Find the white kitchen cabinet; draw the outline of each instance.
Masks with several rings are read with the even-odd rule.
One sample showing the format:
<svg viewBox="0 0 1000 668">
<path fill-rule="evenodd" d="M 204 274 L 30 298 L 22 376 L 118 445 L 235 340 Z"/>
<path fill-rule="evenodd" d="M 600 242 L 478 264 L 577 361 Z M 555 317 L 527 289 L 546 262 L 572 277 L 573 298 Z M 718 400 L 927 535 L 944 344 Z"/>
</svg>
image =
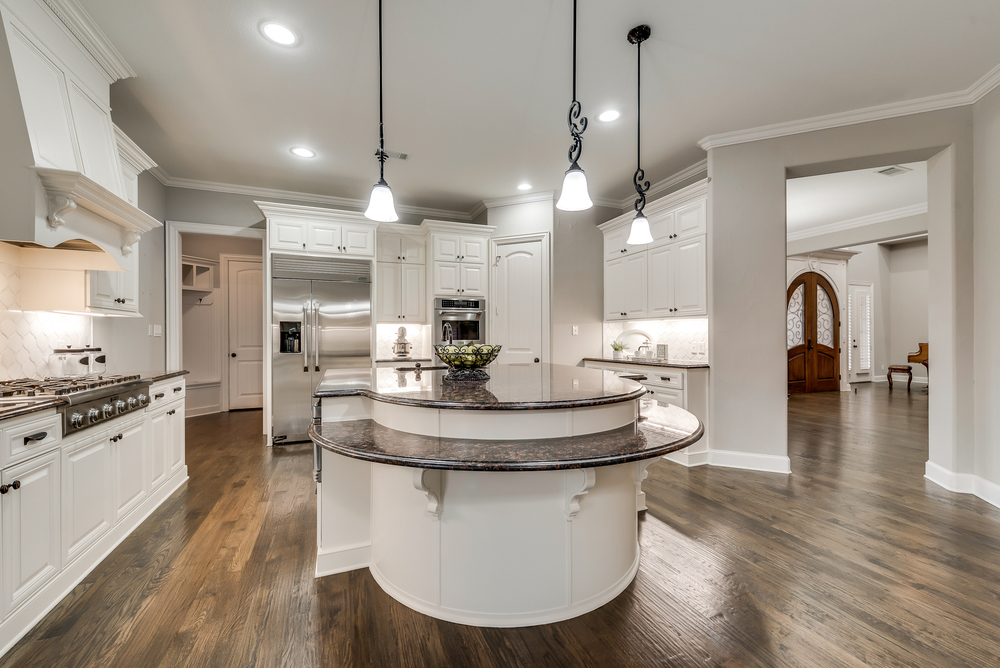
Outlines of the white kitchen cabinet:
<svg viewBox="0 0 1000 668">
<path fill-rule="evenodd" d="M 410 265 L 392 262 L 394 263 L 378 263 L 377 268 L 378 281 L 376 311 L 377 322 L 385 323 L 422 323 L 426 321 L 426 311 L 425 268 L 421 265 Z"/>
<path fill-rule="evenodd" d="M 168 475 L 172 476 L 185 466 L 186 457 L 185 444 L 185 406 L 183 400 L 178 400 L 167 409 L 168 443 L 167 459 L 168 467 Z"/>
<path fill-rule="evenodd" d="M 651 317 L 667 317 L 674 315 L 674 265 L 676 253 L 674 245 L 668 245 L 648 251 L 648 312 Z"/>
<path fill-rule="evenodd" d="M 381 323 L 396 322 L 400 320 L 401 286 L 401 265 L 394 262 L 378 262 L 376 270 L 377 274 L 376 309 L 376 320 Z"/>
<path fill-rule="evenodd" d="M 432 238 L 433 258 L 434 262 L 459 262 L 461 254 L 461 237 L 457 235 L 443 234 L 434 234 Z"/>
<path fill-rule="evenodd" d="M 2 565 L 2 613 L 7 614 L 24 602 L 56 575 L 61 568 L 60 454 L 57 449 L 5 469 L 0 476 L 1 491 L 3 556 Z"/>
<path fill-rule="evenodd" d="M 142 419 L 124 422 L 106 435 L 111 445 L 112 469 L 112 481 L 115 516 L 115 522 L 119 521 L 141 503 L 149 494 L 150 489 L 148 469 L 148 460 L 149 446 L 146 420 L 144 415 Z"/>
<path fill-rule="evenodd" d="M 132 252 L 124 256 L 122 271 L 87 271 L 87 296 L 86 305 L 89 309 L 107 312 L 138 314 L 139 309 L 138 298 L 139 289 L 138 262 L 139 244 L 137 241 L 132 247 Z"/>
<path fill-rule="evenodd" d="M 460 250 L 461 248 L 460 261 L 464 263 L 486 264 L 488 251 L 486 238 L 478 237 L 471 237 L 463 236 L 461 239 Z"/>
<path fill-rule="evenodd" d="M 388 234 L 379 232 L 376 258 L 378 262 L 396 262 L 400 263 L 424 265 L 426 257 L 426 247 L 423 239 L 399 234 Z"/>
<path fill-rule="evenodd" d="M 342 222 L 321 217 L 317 221 L 299 217 L 291 217 L 269 216 L 272 205 L 257 204 L 268 216 L 268 238 L 269 248 L 274 251 L 308 252 L 329 255 L 343 255 L 372 258 L 375 254 L 375 226 L 362 223 Z M 314 209 L 329 214 L 331 210 L 316 209 L 312 207 L 295 207 L 301 209 Z"/>
<path fill-rule="evenodd" d="M 297 251 L 307 250 L 307 227 L 304 221 L 298 220 L 277 220 L 268 220 L 269 236 L 269 245 L 272 250 Z"/>
<path fill-rule="evenodd" d="M 630 226 L 624 226 L 605 233 L 604 239 L 605 251 L 605 259 L 609 260 L 621 257 L 630 254 L 640 253 L 647 247 L 644 245 L 634 245 L 625 243 L 630 233 Z"/>
<path fill-rule="evenodd" d="M 700 199 L 694 202 L 687 204 L 679 208 L 674 212 L 675 224 L 675 239 L 684 239 L 707 233 L 707 199 Z"/>
<path fill-rule="evenodd" d="M 604 320 L 621 320 L 625 314 L 622 300 L 623 296 L 622 290 L 624 271 L 624 258 L 620 258 L 605 263 L 604 274 Z"/>
<path fill-rule="evenodd" d="M 426 244 L 424 239 L 407 236 L 402 236 L 400 242 L 401 257 L 404 264 L 418 264 L 422 266 L 426 264 Z"/>
<path fill-rule="evenodd" d="M 166 413 L 174 406 L 164 406 L 150 414 L 149 425 L 150 459 L 150 490 L 155 491 L 161 484 L 167 480 L 169 472 L 169 455 L 171 434 L 169 417 Z"/>
<path fill-rule="evenodd" d="M 61 506 L 62 542 L 62 555 L 65 564 L 69 564 L 98 540 L 114 525 L 115 519 L 113 500 L 110 434 L 106 430 L 95 434 L 84 432 L 77 438 L 63 444 L 61 460 L 62 492 Z"/>
<path fill-rule="evenodd" d="M 495 228 L 490 226 L 432 221 L 424 221 L 420 227 L 428 236 L 428 253 L 432 261 L 429 271 L 434 296 L 453 296 L 486 297 L 488 292 L 489 238 Z"/>
<path fill-rule="evenodd" d="M 318 223 L 308 223 L 306 226 L 306 250 L 324 253 L 339 254 L 342 248 L 342 225 L 320 222 Z"/>
<path fill-rule="evenodd" d="M 646 317 L 647 299 L 647 258 L 645 252 L 628 256 L 605 262 L 605 318 L 611 320 Z"/>
<path fill-rule="evenodd" d="M 686 316 L 707 314 L 707 279 L 706 256 L 706 237 L 702 235 L 674 245 L 676 259 L 673 263 L 674 271 L 674 315 Z"/>
<path fill-rule="evenodd" d="M 485 265 L 457 263 L 434 262 L 434 294 L 443 296 L 456 295 L 475 297 L 485 297 L 487 286 L 487 271 Z"/>
</svg>

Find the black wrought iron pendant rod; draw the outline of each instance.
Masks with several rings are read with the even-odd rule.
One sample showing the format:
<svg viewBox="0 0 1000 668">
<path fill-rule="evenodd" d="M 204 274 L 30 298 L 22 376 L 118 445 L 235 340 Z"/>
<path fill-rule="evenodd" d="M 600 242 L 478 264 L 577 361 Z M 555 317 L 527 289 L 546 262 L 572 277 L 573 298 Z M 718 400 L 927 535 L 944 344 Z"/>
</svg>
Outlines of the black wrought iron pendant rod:
<svg viewBox="0 0 1000 668">
<path fill-rule="evenodd" d="M 378 1 L 378 36 L 379 58 L 379 147 L 378 158 L 380 165 L 380 182 L 384 182 L 384 166 L 386 159 L 384 147 L 383 98 L 382 67 L 383 51 L 382 40 L 382 0 Z"/>
<path fill-rule="evenodd" d="M 568 153 L 568 157 L 572 168 L 578 168 L 577 162 L 582 154 L 582 135 L 586 129 L 588 122 L 587 118 L 582 116 L 582 106 L 577 99 L 577 92 L 576 88 L 577 78 L 577 0 L 573 0 L 573 4 L 572 75 L 572 100 L 568 114 L 568 124 L 573 141 Z"/>
<path fill-rule="evenodd" d="M 641 215 L 646 201 L 646 193 L 650 187 L 650 182 L 645 180 L 644 171 L 641 167 L 641 43 L 650 37 L 651 31 L 648 25 L 640 25 L 630 31 L 627 37 L 628 41 L 637 46 L 637 168 L 634 174 L 633 181 L 638 197 L 634 204 L 635 211 Z"/>
</svg>

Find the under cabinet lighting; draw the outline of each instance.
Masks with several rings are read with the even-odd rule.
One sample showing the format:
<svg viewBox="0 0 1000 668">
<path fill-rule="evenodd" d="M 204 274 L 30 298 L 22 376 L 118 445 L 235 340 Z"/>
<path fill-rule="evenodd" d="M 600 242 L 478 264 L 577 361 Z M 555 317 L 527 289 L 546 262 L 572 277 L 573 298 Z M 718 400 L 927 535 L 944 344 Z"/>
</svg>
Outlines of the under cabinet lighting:
<svg viewBox="0 0 1000 668">
<path fill-rule="evenodd" d="M 616 110 L 608 110 L 601 113 L 598 117 L 600 121 L 605 122 L 611 122 L 616 120 L 620 117 L 620 113 Z"/>
<path fill-rule="evenodd" d="M 294 147 L 289 150 L 292 154 L 302 158 L 312 158 L 316 156 L 315 151 L 304 147 Z"/>
<path fill-rule="evenodd" d="M 295 33 L 285 26 L 275 23 L 266 23 L 261 26 L 262 33 L 271 41 L 280 45 L 287 46 L 294 45 L 297 41 L 297 37 Z"/>
</svg>

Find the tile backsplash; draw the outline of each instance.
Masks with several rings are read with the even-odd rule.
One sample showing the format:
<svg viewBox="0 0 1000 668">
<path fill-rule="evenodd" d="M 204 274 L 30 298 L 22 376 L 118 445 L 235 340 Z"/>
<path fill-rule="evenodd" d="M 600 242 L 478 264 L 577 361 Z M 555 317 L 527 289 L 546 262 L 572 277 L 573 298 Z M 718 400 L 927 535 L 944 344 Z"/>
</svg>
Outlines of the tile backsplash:
<svg viewBox="0 0 1000 668">
<path fill-rule="evenodd" d="M 416 357 L 431 357 L 430 335 L 431 325 L 405 325 L 407 331 L 406 338 L 412 345 L 411 356 Z M 387 324 L 377 324 L 376 329 L 376 359 L 390 359 L 395 357 L 392 348 L 397 338 L 399 325 L 389 323 Z"/>
<path fill-rule="evenodd" d="M 54 348 L 90 344 L 92 336 L 91 317 L 52 313 L 19 311 L 20 267 L 0 262 L 0 380 L 28 377 L 42 378 L 48 375 L 48 358 Z"/>
<path fill-rule="evenodd" d="M 653 344 L 666 344 L 668 348 L 668 359 L 680 361 L 697 361 L 708 362 L 708 320 L 700 318 L 686 319 L 642 320 L 604 323 L 602 356 L 610 358 L 612 354 L 611 343 L 625 332 L 631 330 L 637 330 L 648 334 Z M 635 353 L 635 346 L 624 352 L 627 356 Z"/>
</svg>

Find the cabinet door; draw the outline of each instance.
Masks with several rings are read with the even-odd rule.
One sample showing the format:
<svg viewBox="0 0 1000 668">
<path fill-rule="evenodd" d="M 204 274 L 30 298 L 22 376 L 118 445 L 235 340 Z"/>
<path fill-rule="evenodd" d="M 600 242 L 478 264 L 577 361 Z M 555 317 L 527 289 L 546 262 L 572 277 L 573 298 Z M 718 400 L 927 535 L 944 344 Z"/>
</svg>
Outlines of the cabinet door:
<svg viewBox="0 0 1000 668">
<path fill-rule="evenodd" d="M 168 453 L 169 475 L 173 475 L 185 465 L 186 458 L 185 447 L 185 405 L 184 401 L 178 401 L 168 412 L 169 439 L 168 444 Z"/>
<path fill-rule="evenodd" d="M 118 310 L 138 313 L 139 309 L 138 299 L 139 289 L 138 261 L 139 253 L 139 242 L 132 246 L 132 252 L 123 259 L 123 272 L 117 272 L 118 290 L 117 297 L 124 300 L 116 306 Z"/>
<path fill-rule="evenodd" d="M 375 252 L 375 230 L 371 227 L 365 226 L 345 225 L 342 226 L 342 233 L 341 240 L 343 252 L 349 255 L 369 257 L 373 257 Z"/>
<path fill-rule="evenodd" d="M 111 310 L 115 310 L 121 305 L 114 301 L 117 297 L 119 283 L 118 272 L 102 271 L 87 271 L 87 306 L 91 308 Z"/>
<path fill-rule="evenodd" d="M 665 317 L 674 315 L 674 269 L 673 265 L 675 245 L 668 245 L 648 251 L 648 315 Z"/>
<path fill-rule="evenodd" d="M 630 228 L 626 227 L 605 232 L 604 237 L 605 256 L 606 260 L 618 259 L 624 255 L 623 251 L 626 247 L 625 241 Z"/>
<path fill-rule="evenodd" d="M 61 463 L 62 491 L 62 557 L 67 564 L 78 556 L 110 530 L 114 523 L 114 515 L 111 470 L 111 444 L 106 431 L 99 434 L 88 436 L 71 445 L 63 445 Z"/>
<path fill-rule="evenodd" d="M 384 263 L 376 262 L 377 279 L 376 306 L 375 304 L 377 322 L 386 323 L 395 323 L 401 320 L 401 264 L 395 263 Z"/>
<path fill-rule="evenodd" d="M 658 405 L 663 406 L 673 405 L 683 409 L 686 408 L 685 396 L 683 390 L 657 387 L 646 387 L 652 390 L 652 397 L 656 400 Z"/>
<path fill-rule="evenodd" d="M 18 484 L 18 490 L 11 487 L 7 493 L 0 496 L 2 506 L 3 572 L 3 613 L 9 612 L 22 603 L 57 574 L 61 567 L 60 490 L 59 460 L 60 454 L 57 450 L 5 469 L 0 477 L 4 485 Z"/>
<path fill-rule="evenodd" d="M 399 265 L 401 271 L 400 312 L 403 323 L 426 323 L 425 269 L 423 265 L 405 265 Z"/>
<path fill-rule="evenodd" d="M 675 315 L 707 315 L 706 236 L 700 236 L 691 240 L 675 244 L 674 249 L 674 289 Z"/>
<path fill-rule="evenodd" d="M 111 444 L 115 517 L 115 522 L 119 521 L 143 501 L 149 495 L 148 445 L 145 419 L 124 426 L 113 428 L 107 435 Z"/>
<path fill-rule="evenodd" d="M 435 295 L 458 295 L 461 287 L 460 272 L 461 265 L 456 262 L 434 262 L 434 291 Z"/>
<path fill-rule="evenodd" d="M 426 262 L 426 246 L 424 238 L 409 237 L 403 236 L 400 241 L 400 246 L 402 262 L 410 264 L 417 264 L 424 265 Z"/>
<path fill-rule="evenodd" d="M 623 268 L 622 295 L 623 310 L 629 318 L 645 317 L 647 313 L 647 257 L 645 253 L 625 257 Z"/>
<path fill-rule="evenodd" d="M 624 265 L 624 258 L 619 258 L 605 263 L 604 274 L 604 307 L 606 320 L 620 320 L 624 318 L 624 306 L 622 302 L 622 292 Z"/>
<path fill-rule="evenodd" d="M 675 217 L 672 211 L 654 213 L 649 217 L 650 229 L 654 242 L 650 244 L 650 248 L 658 247 L 673 242 L 675 231 Z"/>
<path fill-rule="evenodd" d="M 457 262 L 461 254 L 461 241 L 459 236 L 455 235 L 445 235 L 435 234 L 433 237 L 433 246 L 434 260 L 442 262 Z"/>
<path fill-rule="evenodd" d="M 485 264 L 488 251 L 487 246 L 487 239 L 483 238 L 469 237 L 462 237 L 460 247 L 460 258 L 463 263 L 470 263 Z"/>
<path fill-rule="evenodd" d="M 469 264 L 463 261 L 460 265 L 461 282 L 460 293 L 464 296 L 486 296 L 487 274 L 485 265 L 475 264 Z"/>
<path fill-rule="evenodd" d="M 164 408 L 150 415 L 150 469 L 151 475 L 150 492 L 156 489 L 168 478 L 168 453 L 170 436 L 168 411 Z"/>
<path fill-rule="evenodd" d="M 305 221 L 269 220 L 267 224 L 269 231 L 269 245 L 272 250 L 279 250 L 300 251 L 306 249 L 307 239 L 306 225 Z"/>
<path fill-rule="evenodd" d="M 342 225 L 336 224 L 308 222 L 308 231 L 307 250 L 317 252 L 332 254 L 340 253 L 342 246 Z"/>
<path fill-rule="evenodd" d="M 696 235 L 705 234 L 707 231 L 707 199 L 702 199 L 679 208 L 674 212 L 675 220 L 675 239 L 688 238 Z"/>
<path fill-rule="evenodd" d="M 402 258 L 401 245 L 402 238 L 399 235 L 378 233 L 377 238 L 377 243 L 376 258 L 377 262 L 400 262 Z"/>
</svg>

